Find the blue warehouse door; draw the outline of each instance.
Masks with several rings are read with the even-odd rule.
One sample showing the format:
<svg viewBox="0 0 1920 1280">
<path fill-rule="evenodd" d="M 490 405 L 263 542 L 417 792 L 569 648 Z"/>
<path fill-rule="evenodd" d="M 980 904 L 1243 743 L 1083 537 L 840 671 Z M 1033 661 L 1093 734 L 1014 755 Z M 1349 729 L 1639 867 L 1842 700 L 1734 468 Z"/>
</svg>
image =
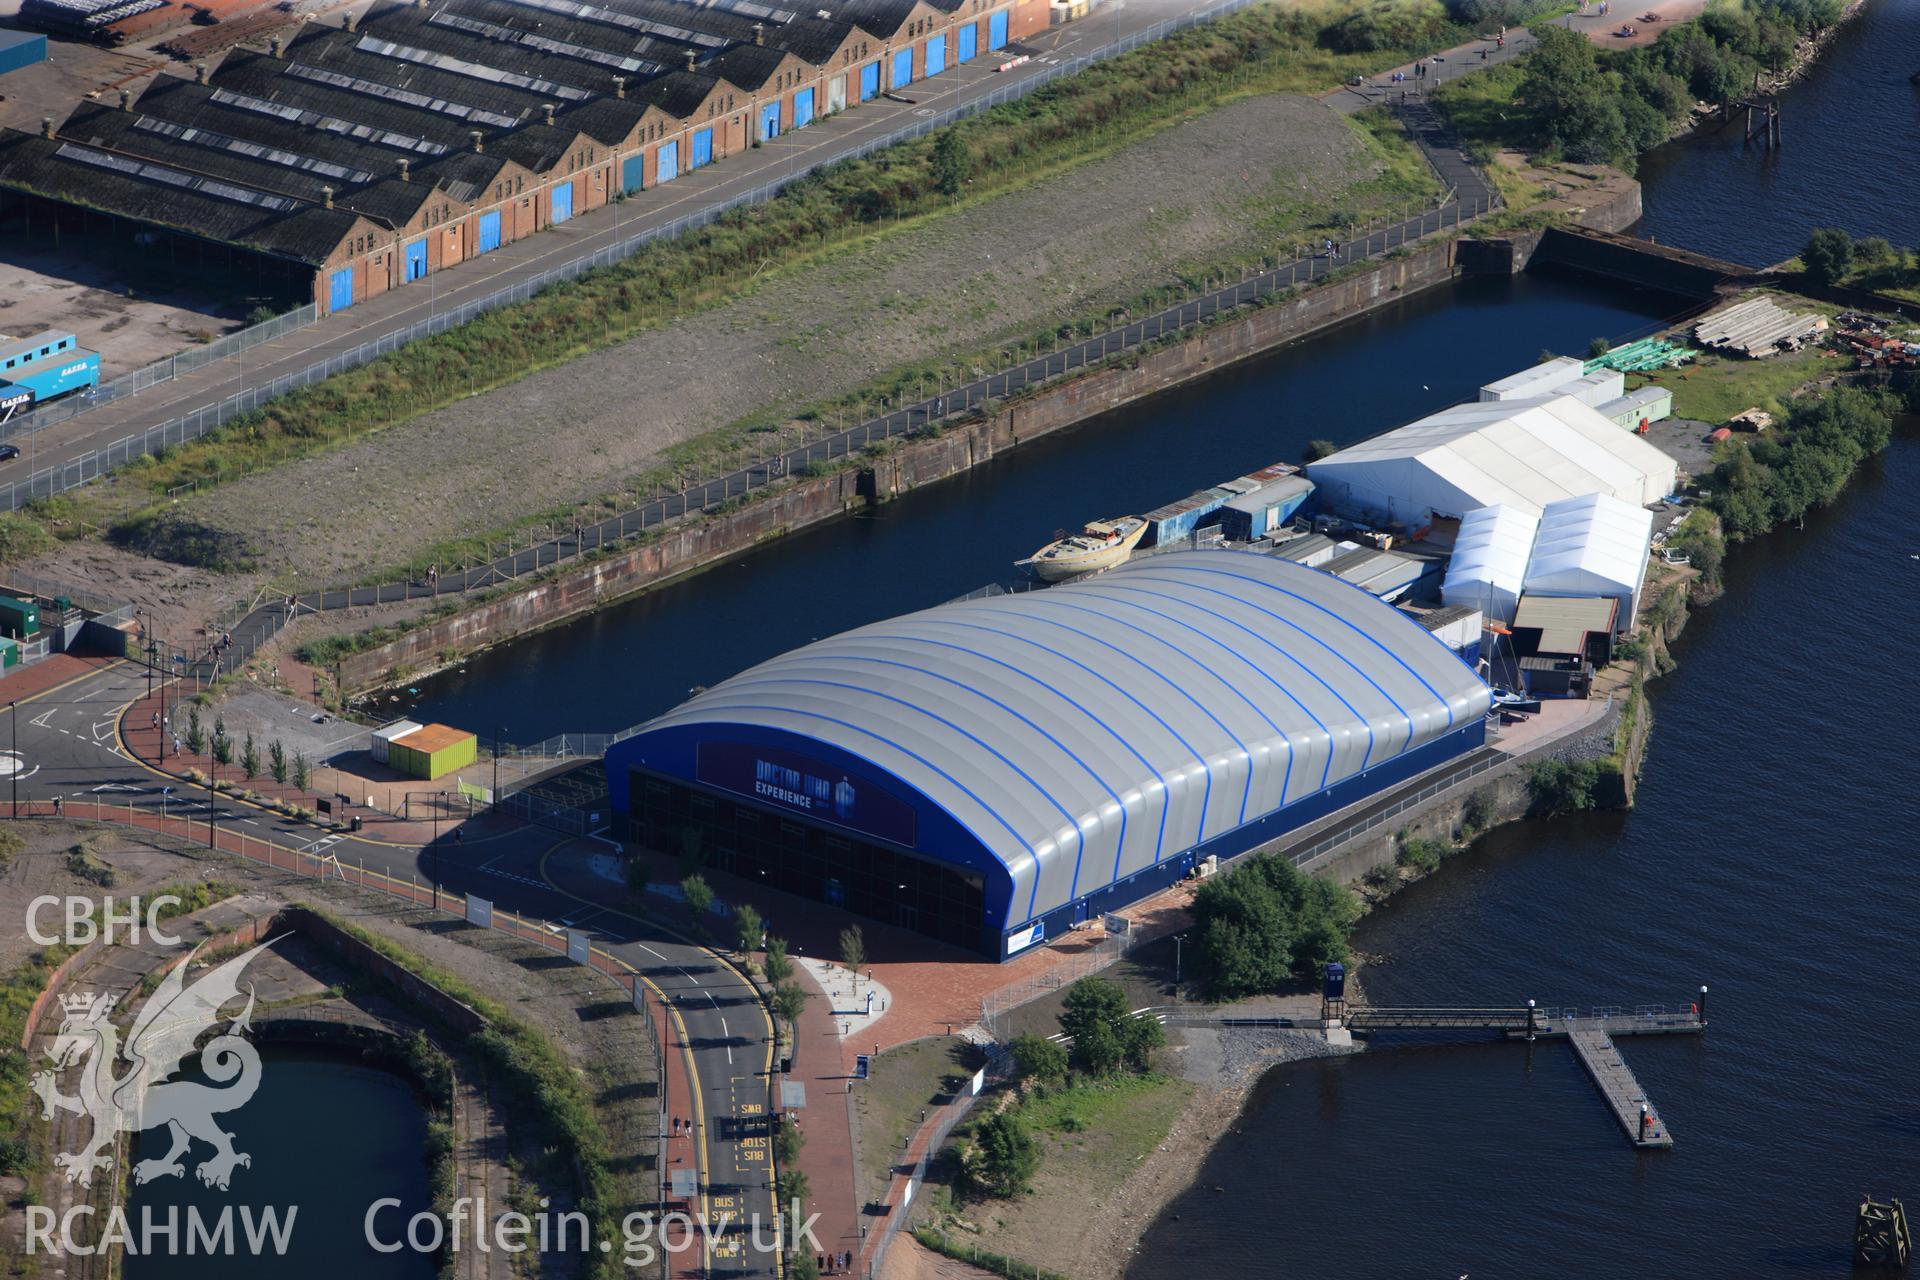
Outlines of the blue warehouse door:
<svg viewBox="0 0 1920 1280">
<path fill-rule="evenodd" d="M 478 253 L 485 253 L 499 248 L 501 243 L 501 216 L 499 210 L 481 214 L 479 222 Z"/>
<path fill-rule="evenodd" d="M 425 277 L 428 269 L 427 252 L 427 244 L 425 237 L 408 243 L 405 247 L 405 280 L 412 281 Z"/>
<path fill-rule="evenodd" d="M 891 76 L 888 87 L 895 89 L 907 86 L 912 80 L 912 50 L 909 48 L 895 53 L 893 57 Z"/>
<path fill-rule="evenodd" d="M 780 102 L 776 101 L 765 105 L 761 108 L 758 138 L 763 141 L 768 141 L 778 137 L 781 131 Z"/>
<path fill-rule="evenodd" d="M 644 185 L 644 155 L 635 155 L 624 160 L 622 167 L 622 189 L 627 192 L 641 190 Z"/>
<path fill-rule="evenodd" d="M 1008 12 L 1003 10 L 992 14 L 989 21 L 989 50 L 999 50 L 1008 43 Z"/>
<path fill-rule="evenodd" d="M 347 267 L 332 272 L 329 278 L 329 312 L 343 311 L 353 305 L 354 298 L 353 283 L 353 268 Z"/>
<path fill-rule="evenodd" d="M 931 77 L 942 72 L 946 65 L 946 36 L 944 34 L 929 38 L 926 48 L 924 76 Z"/>
<path fill-rule="evenodd" d="M 795 92 L 794 129 L 805 128 L 814 118 L 814 90 L 810 88 Z"/>
<path fill-rule="evenodd" d="M 859 100 L 863 102 L 877 97 L 880 90 L 880 63 L 876 61 L 863 67 L 860 73 L 860 85 Z"/>
<path fill-rule="evenodd" d="M 551 221 L 555 226 L 571 219 L 574 211 L 574 184 L 569 181 L 564 183 L 557 184 L 552 188 L 551 211 Z"/>
<path fill-rule="evenodd" d="M 957 44 L 957 62 L 961 64 L 969 62 L 977 55 L 978 35 L 977 23 L 970 21 L 958 29 Z"/>
<path fill-rule="evenodd" d="M 692 139 L 690 169 L 696 169 L 710 163 L 713 157 L 713 132 L 710 127 L 694 132 Z"/>
<path fill-rule="evenodd" d="M 658 150 L 656 160 L 656 184 L 662 184 L 671 181 L 679 175 L 678 139 L 661 145 Z"/>
</svg>

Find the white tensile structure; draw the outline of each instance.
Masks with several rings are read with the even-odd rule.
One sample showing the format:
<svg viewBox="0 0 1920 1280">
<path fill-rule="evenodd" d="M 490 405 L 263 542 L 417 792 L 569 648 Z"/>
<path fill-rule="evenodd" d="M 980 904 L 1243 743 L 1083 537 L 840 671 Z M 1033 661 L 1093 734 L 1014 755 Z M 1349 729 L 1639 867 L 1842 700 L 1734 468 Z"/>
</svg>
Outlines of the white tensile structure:
<svg viewBox="0 0 1920 1280">
<path fill-rule="evenodd" d="M 1532 514 L 1561 499 L 1602 493 L 1637 507 L 1654 503 L 1673 490 L 1677 470 L 1674 459 L 1569 394 L 1532 399 L 1462 403 L 1312 463 L 1308 470 L 1326 504 L 1336 510 L 1372 518 L 1417 523 L 1435 516 L 1458 518 L 1477 508 L 1503 504 Z"/>
<path fill-rule="evenodd" d="M 1613 598 L 1618 602 L 1616 625 L 1622 632 L 1632 627 L 1648 563 L 1653 526 L 1653 513 L 1604 494 L 1593 494 L 1549 504 L 1542 514 L 1523 582 L 1523 594 L 1548 597 Z"/>
<path fill-rule="evenodd" d="M 1513 507 L 1496 505 L 1472 510 L 1463 517 L 1441 593 L 1444 604 L 1481 610 L 1488 619 L 1510 624 L 1518 604 L 1540 520 L 1536 515 Z"/>
</svg>

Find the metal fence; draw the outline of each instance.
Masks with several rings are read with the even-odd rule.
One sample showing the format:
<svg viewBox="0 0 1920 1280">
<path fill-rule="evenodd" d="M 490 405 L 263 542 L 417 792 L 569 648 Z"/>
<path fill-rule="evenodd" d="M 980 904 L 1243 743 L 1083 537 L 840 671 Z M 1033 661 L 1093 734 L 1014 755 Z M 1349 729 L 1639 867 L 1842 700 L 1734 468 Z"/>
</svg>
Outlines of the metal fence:
<svg viewBox="0 0 1920 1280">
<path fill-rule="evenodd" d="M 49 601 L 65 597 L 81 608 L 108 621 L 120 621 L 124 610 L 129 617 L 132 606 L 123 601 L 99 595 L 84 588 L 75 587 L 57 580 L 10 569 L 4 575 L 5 584 L 12 589 L 27 592 L 41 599 Z"/>
<path fill-rule="evenodd" d="M 990 1049 L 982 1093 L 978 1095 L 962 1089 L 920 1130 L 928 1135 L 920 1153 L 905 1176 L 905 1191 L 900 1204 L 891 1206 L 876 1237 L 867 1244 L 863 1271 L 868 1280 L 872 1280 L 880 1274 L 887 1250 L 910 1216 L 913 1195 L 922 1184 L 930 1161 L 939 1151 L 953 1130 L 970 1112 L 987 1087 L 1004 1083 L 1011 1075 L 1010 1055 L 995 1048 Z M 886 1199 L 891 1200 L 892 1181 Z"/>
<path fill-rule="evenodd" d="M 318 317 L 316 305 L 311 303 L 101 383 L 89 394 L 69 397 L 14 417 L 0 429 L 0 440 L 13 440 L 27 436 L 115 400 L 138 393 L 313 324 Z"/>
<path fill-rule="evenodd" d="M 652 243 L 671 239 L 714 222 L 732 210 L 767 203 L 789 186 L 827 167 L 916 139 L 956 121 L 1010 102 L 1096 63 L 1247 6 L 1253 0 L 1224 0 L 1208 8 L 1158 23 L 1034 75 L 1015 80 L 979 98 L 942 110 L 823 160 L 794 163 L 785 175 L 687 216 L 635 234 L 603 248 L 262 385 L 225 397 L 180 417 L 61 464 L 49 466 L 0 490 L 0 510 L 16 510 L 26 501 L 63 492 L 160 449 L 193 440 L 277 397 L 377 359 L 408 343 L 455 327 L 496 309 L 522 302 L 551 286 L 625 259 Z M 34 431 L 116 397 L 137 391 L 313 322 L 311 305 L 103 385 L 95 396 L 42 421 L 41 416 L 63 406 L 48 406 L 15 425 L 15 430 Z"/>
<path fill-rule="evenodd" d="M 1006 1016 L 1013 1010 L 1102 970 L 1124 957 L 1134 944 L 1132 931 L 1122 934 L 1109 934 L 1098 943 L 1063 963 L 990 993 L 982 998 L 980 1022 L 997 1043 L 1007 1040 Z"/>
</svg>

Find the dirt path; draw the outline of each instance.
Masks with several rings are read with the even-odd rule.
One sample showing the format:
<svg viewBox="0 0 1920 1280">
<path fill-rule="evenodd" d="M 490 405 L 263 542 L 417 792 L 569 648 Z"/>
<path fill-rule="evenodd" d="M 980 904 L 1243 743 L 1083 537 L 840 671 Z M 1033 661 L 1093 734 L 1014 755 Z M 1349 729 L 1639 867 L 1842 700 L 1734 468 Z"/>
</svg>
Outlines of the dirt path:
<svg viewBox="0 0 1920 1280">
<path fill-rule="evenodd" d="M 832 261 L 778 273 L 746 297 L 394 429 L 339 452 L 275 470 L 182 502 L 181 514 L 244 537 L 262 562 L 309 580 L 338 581 L 364 569 L 399 562 L 438 542 L 610 491 L 659 462 L 666 447 L 775 407 L 790 411 L 910 363 L 1031 334 L 1063 311 L 1125 299 L 1174 278 L 1183 264 L 1276 245 L 1305 212 L 1339 209 L 1357 183 L 1376 176 L 1378 161 L 1348 124 L 1314 99 L 1274 95 L 1237 103 L 1171 128 L 1106 159 L 833 256 Z"/>
</svg>

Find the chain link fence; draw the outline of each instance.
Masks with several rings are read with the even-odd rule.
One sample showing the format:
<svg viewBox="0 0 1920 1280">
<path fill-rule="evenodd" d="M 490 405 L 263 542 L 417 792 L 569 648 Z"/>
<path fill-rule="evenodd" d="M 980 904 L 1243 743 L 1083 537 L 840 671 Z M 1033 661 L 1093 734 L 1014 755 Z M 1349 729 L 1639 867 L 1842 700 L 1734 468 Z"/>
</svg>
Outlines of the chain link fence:
<svg viewBox="0 0 1920 1280">
<path fill-rule="evenodd" d="M 650 244 L 671 239 L 711 223 L 736 209 L 767 203 L 787 187 L 823 168 L 916 139 L 954 122 L 1010 102 L 1101 61 L 1247 6 L 1252 0 L 1227 0 L 1128 35 L 1035 75 L 1017 79 L 981 97 L 937 112 L 823 160 L 794 164 L 785 175 L 672 222 L 634 234 L 601 249 L 261 385 L 247 389 L 75 459 L 44 468 L 0 491 L 0 510 L 14 510 L 36 497 L 47 497 L 80 486 L 139 457 L 195 439 L 281 395 L 375 360 L 412 341 L 446 331 L 491 311 L 525 301 L 553 285 L 628 258 Z M 314 322 L 312 305 L 104 384 L 93 397 L 45 407 L 12 424 L 14 432 L 31 432 L 86 411 L 101 402 L 142 390 Z"/>
</svg>

